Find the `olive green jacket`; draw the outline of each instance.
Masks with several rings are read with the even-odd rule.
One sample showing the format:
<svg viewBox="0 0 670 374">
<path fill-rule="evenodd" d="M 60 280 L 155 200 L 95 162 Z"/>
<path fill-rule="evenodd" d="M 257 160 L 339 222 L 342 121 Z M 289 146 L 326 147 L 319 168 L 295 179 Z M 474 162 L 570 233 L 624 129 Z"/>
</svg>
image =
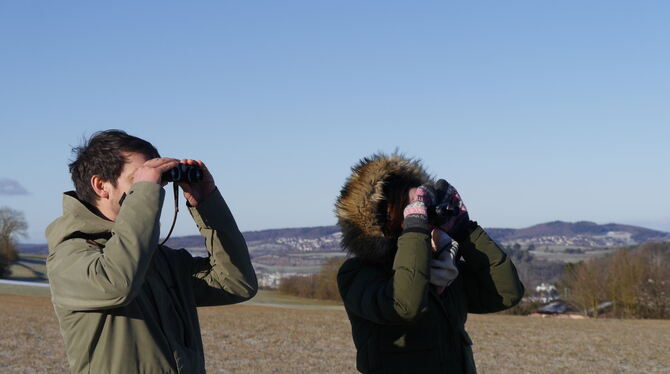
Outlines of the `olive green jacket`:
<svg viewBox="0 0 670 374">
<path fill-rule="evenodd" d="M 203 349 L 196 307 L 237 303 L 253 297 L 257 290 L 257 282 L 245 242 L 225 202 L 217 190 L 197 207 L 190 207 L 189 211 L 203 236 L 210 254 L 208 258 L 192 257 L 185 249 L 175 250 L 158 246 L 160 213 L 165 192 L 157 183 L 137 182 L 129 192 L 114 223 L 95 214 L 71 192 L 64 194 L 64 213 L 46 229 L 49 248 L 47 268 L 54 308 L 61 328 L 72 373 L 205 373 Z"/>
<path fill-rule="evenodd" d="M 459 275 L 439 296 L 429 282 L 429 258 L 431 254 L 430 236 L 420 232 L 406 232 L 398 238 L 397 250 L 392 264 L 385 266 L 354 257 L 347 260 L 338 272 L 338 285 L 352 328 L 353 339 L 357 350 L 357 369 L 364 373 L 476 373 L 471 347 L 472 343 L 464 327 L 468 313 L 488 313 L 503 310 L 516 304 L 525 292 L 513 264 L 481 227 L 477 226 L 466 239 L 458 243 L 464 260 L 458 263 Z"/>
</svg>

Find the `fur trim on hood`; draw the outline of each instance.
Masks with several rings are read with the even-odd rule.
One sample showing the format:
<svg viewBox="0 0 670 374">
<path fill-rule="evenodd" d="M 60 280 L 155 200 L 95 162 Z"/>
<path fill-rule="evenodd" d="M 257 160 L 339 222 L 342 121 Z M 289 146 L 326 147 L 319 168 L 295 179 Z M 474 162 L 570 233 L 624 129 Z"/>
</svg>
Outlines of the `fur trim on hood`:
<svg viewBox="0 0 670 374">
<path fill-rule="evenodd" d="M 401 181 L 416 186 L 429 182 L 430 178 L 423 168 L 420 161 L 411 159 L 396 153 L 388 155 L 378 153 L 360 160 L 352 169 L 352 174 L 346 181 L 337 200 L 335 210 L 342 233 L 341 246 L 354 256 L 376 263 L 385 263 L 392 259 L 395 254 L 397 238 L 387 238 L 382 231 L 387 221 L 387 198 L 384 194 L 384 187 L 389 180 Z"/>
</svg>

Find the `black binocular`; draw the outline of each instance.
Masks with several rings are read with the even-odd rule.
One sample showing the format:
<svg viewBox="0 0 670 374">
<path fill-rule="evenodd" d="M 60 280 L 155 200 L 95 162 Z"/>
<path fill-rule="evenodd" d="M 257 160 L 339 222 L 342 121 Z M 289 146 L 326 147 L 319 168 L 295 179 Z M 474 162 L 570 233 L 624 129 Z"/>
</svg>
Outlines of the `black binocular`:
<svg viewBox="0 0 670 374">
<path fill-rule="evenodd" d="M 442 217 L 446 218 L 457 215 L 459 212 L 459 208 L 449 203 L 443 203 L 435 206 L 435 215 L 439 217 Z"/>
<path fill-rule="evenodd" d="M 198 182 L 202 180 L 204 176 L 202 169 L 196 166 L 184 164 L 179 164 L 175 167 L 163 173 L 161 179 L 164 182 L 178 182 L 193 183 Z"/>
<path fill-rule="evenodd" d="M 452 217 L 458 215 L 459 211 L 459 207 L 455 205 L 450 201 L 443 201 L 449 189 L 449 184 L 444 179 L 440 179 L 433 185 L 437 196 L 437 201 L 442 201 L 434 207 L 434 210 L 428 212 L 429 214 L 429 220 L 439 226 Z"/>
</svg>

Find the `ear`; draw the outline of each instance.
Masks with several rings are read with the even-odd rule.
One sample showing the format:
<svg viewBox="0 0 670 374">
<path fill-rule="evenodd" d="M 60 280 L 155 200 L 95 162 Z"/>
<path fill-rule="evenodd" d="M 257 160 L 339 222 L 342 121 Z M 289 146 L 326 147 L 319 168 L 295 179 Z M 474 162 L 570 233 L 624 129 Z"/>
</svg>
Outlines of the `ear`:
<svg viewBox="0 0 670 374">
<path fill-rule="evenodd" d="M 93 175 L 90 180 L 91 186 L 93 190 L 99 198 L 105 199 L 109 198 L 109 193 L 108 191 L 110 183 L 102 179 L 97 175 Z"/>
</svg>

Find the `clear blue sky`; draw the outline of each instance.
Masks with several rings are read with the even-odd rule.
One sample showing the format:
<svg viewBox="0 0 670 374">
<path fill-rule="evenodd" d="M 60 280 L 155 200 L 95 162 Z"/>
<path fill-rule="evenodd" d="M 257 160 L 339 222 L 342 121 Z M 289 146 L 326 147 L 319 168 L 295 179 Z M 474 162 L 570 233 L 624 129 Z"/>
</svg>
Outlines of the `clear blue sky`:
<svg viewBox="0 0 670 374">
<path fill-rule="evenodd" d="M 486 227 L 522 227 L 553 220 L 631 223 L 670 231 L 670 21 L 670 1 L 484 1 L 480 2 L 410 1 L 216 1 L 188 2 L 156 1 L 0 1 L 0 185 L 0 204 L 24 211 L 30 227 L 27 242 L 44 242 L 43 229 L 61 213 L 61 193 L 72 188 L 67 169 L 71 147 L 99 129 L 120 128 L 153 142 L 164 156 L 200 158 L 209 165 L 242 230 L 334 224 L 333 203 L 352 165 L 361 157 L 380 150 L 390 152 L 396 149 L 423 160 L 430 173 L 449 180 L 459 189 L 473 217 Z M 179 218 L 176 236 L 197 233 L 185 210 Z M 173 210 L 167 200 L 162 221 L 166 233 Z M 29 193 L 10 194 L 13 181 Z"/>
</svg>

